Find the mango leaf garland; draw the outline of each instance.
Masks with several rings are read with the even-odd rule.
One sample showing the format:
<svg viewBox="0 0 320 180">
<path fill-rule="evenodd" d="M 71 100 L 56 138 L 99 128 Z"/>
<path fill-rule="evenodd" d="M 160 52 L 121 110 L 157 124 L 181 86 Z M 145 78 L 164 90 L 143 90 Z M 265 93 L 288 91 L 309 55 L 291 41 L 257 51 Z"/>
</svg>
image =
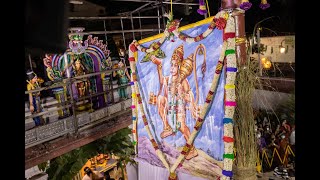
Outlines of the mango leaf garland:
<svg viewBox="0 0 320 180">
<path fill-rule="evenodd" d="M 165 53 L 162 51 L 160 47 L 156 47 L 159 46 L 156 42 L 154 42 L 149 46 L 151 47 L 155 47 L 153 48 L 157 49 L 149 53 L 146 53 L 146 54 L 140 62 L 141 63 L 147 62 L 151 61 L 151 56 L 154 55 L 158 58 L 161 58 L 162 59 L 166 57 Z"/>
</svg>

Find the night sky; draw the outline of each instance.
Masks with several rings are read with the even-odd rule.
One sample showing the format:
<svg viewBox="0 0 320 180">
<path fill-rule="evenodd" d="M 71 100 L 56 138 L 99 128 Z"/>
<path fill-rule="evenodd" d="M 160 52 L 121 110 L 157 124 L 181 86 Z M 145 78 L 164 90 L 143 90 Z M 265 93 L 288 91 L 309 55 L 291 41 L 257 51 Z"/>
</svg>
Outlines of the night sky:
<svg viewBox="0 0 320 180">
<path fill-rule="evenodd" d="M 278 16 L 280 18 L 275 18 L 265 21 L 261 25 L 274 31 L 279 35 L 291 34 L 295 32 L 295 0 L 268 0 L 268 3 L 271 5 L 269 9 L 263 10 L 259 8 L 260 0 L 250 0 L 252 7 L 247 11 L 245 15 L 246 25 L 246 30 L 247 34 L 252 34 L 253 28 L 256 23 L 268 17 L 274 16 Z M 133 10 L 147 3 L 146 2 L 142 3 L 134 2 L 130 2 L 102 0 L 87 0 L 89 1 L 106 7 L 106 11 L 108 12 L 107 16 L 114 16 L 120 12 L 124 12 Z M 193 23 L 204 18 L 195 11 L 199 8 L 196 6 L 191 6 L 193 7 L 190 11 L 190 15 L 185 15 L 184 10 L 185 6 L 179 5 L 173 5 L 174 15 L 175 18 L 183 18 L 183 23 Z M 221 1 L 213 0 L 208 0 L 211 15 L 215 15 L 221 5 Z M 275 35 L 269 31 L 262 31 L 261 34 L 262 36 Z M 156 9 L 152 9 L 154 10 L 149 11 L 146 15 L 156 15 Z M 170 5 L 166 4 L 164 9 L 170 9 Z M 193 0 L 193 3 L 198 3 L 198 0 Z M 146 19 L 142 20 L 146 22 Z"/>
<path fill-rule="evenodd" d="M 278 33 L 278 35 L 283 35 L 287 33 L 289 32 L 294 34 L 295 30 L 295 1 L 293 0 L 269 0 L 271 7 L 265 10 L 260 9 L 259 6 L 260 1 L 256 0 L 257 1 L 249 1 L 253 4 L 251 8 L 246 13 L 246 32 L 252 32 L 253 30 L 254 25 L 258 22 L 268 17 L 275 16 L 279 16 L 280 18 L 281 19 L 275 18 L 273 18 L 266 21 L 261 24 L 262 26 L 270 29 Z M 261 32 L 267 35 L 271 33 L 269 32 Z M 284 34 L 281 34 L 281 32 L 284 33 Z"/>
</svg>

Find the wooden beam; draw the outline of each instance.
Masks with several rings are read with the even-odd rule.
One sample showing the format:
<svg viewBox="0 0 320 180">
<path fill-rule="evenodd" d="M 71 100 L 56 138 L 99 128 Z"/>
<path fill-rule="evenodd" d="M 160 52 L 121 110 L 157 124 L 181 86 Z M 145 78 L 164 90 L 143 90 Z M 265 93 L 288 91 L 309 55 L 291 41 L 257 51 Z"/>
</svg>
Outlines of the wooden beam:
<svg viewBox="0 0 320 180">
<path fill-rule="evenodd" d="M 129 126 L 132 122 L 131 113 L 127 113 L 120 116 L 112 120 L 110 120 L 93 128 L 82 131 L 76 136 L 72 136 L 68 135 L 36 146 L 31 147 L 25 150 L 25 169 L 28 169 L 41 163 L 62 155 L 70 151 L 85 145 L 115 132 L 119 130 Z"/>
</svg>

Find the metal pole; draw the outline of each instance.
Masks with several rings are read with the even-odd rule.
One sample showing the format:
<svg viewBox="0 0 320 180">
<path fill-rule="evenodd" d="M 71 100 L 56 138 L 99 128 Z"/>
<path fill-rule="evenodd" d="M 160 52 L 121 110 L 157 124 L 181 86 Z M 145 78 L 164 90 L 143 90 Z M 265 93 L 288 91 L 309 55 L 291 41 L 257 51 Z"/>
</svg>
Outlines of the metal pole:
<svg viewBox="0 0 320 180">
<path fill-rule="evenodd" d="M 67 83 L 68 89 L 70 93 L 70 102 L 72 106 L 73 118 L 75 133 L 77 133 L 78 129 L 78 123 L 76 115 L 75 105 L 76 105 L 73 98 L 74 98 L 74 94 L 73 94 L 71 78 L 70 72 L 68 66 L 67 54 L 65 52 L 64 54 L 64 59 L 66 67 L 67 67 L 66 72 L 67 70 Z"/>
<path fill-rule="evenodd" d="M 236 44 L 236 53 L 238 61 L 241 66 L 245 64 L 247 60 L 246 47 L 245 21 L 245 12 L 237 11 L 239 12 L 234 12 L 233 14 L 235 18 L 236 36 L 236 38 L 241 39 L 243 39 L 237 43 Z"/>
<path fill-rule="evenodd" d="M 132 14 L 131 15 L 136 12 L 138 12 L 145 7 L 153 3 L 154 2 L 150 2 L 146 4 L 145 4 L 138 8 L 128 13 Z"/>
<path fill-rule="evenodd" d="M 103 21 L 104 25 L 104 30 L 106 33 L 106 25 L 105 20 Z M 107 33 L 103 34 L 105 35 L 105 40 L 107 45 Z"/>
<path fill-rule="evenodd" d="M 138 19 L 139 21 L 139 29 L 141 29 L 141 19 L 140 18 Z M 140 30 L 140 39 L 142 39 L 142 32 Z M 138 13 L 139 17 L 140 17 L 140 11 L 138 11 Z"/>
<path fill-rule="evenodd" d="M 172 2 L 173 5 L 190 5 L 197 6 L 200 4 L 196 3 L 190 3 L 176 2 Z M 164 4 L 171 4 L 171 2 L 161 2 Z"/>
<path fill-rule="evenodd" d="M 33 70 L 32 65 L 32 61 L 31 56 L 29 53 L 28 57 L 30 65 L 30 68 L 32 72 Z"/>
<path fill-rule="evenodd" d="M 117 2 L 121 1 L 132 2 L 154 2 L 154 3 L 158 1 L 143 0 L 112 0 L 115 2 L 119 1 Z"/>
<path fill-rule="evenodd" d="M 141 0 L 112 0 L 116 2 L 117 1 L 122 1 L 137 2 L 149 2 L 156 3 L 159 1 L 155 1 Z M 197 6 L 200 4 L 196 3 L 190 3 L 176 2 L 172 2 L 172 4 L 183 5 L 193 5 Z M 167 2 L 165 1 L 162 3 L 167 4 L 171 4 L 171 2 Z"/>
<path fill-rule="evenodd" d="M 163 6 L 162 0 L 160 0 L 161 2 L 162 16 L 163 22 L 163 27 L 164 31 L 166 28 L 166 24 L 165 17 L 163 17 L 163 16 L 165 13 L 164 4 Z"/>
<path fill-rule="evenodd" d="M 132 30 L 134 30 L 134 26 L 133 22 L 132 13 L 130 14 L 131 18 L 131 24 Z M 134 31 L 132 32 L 133 36 L 133 40 L 135 40 L 135 32 Z"/>
<path fill-rule="evenodd" d="M 161 30 L 160 21 L 160 14 L 159 7 L 157 7 L 158 23 L 158 27 L 159 29 L 158 33 L 160 34 L 161 32 L 160 28 Z"/>
<path fill-rule="evenodd" d="M 121 20 L 121 26 L 123 39 L 124 47 L 126 51 L 126 44 L 124 32 L 123 25 L 123 21 L 121 17 L 120 22 Z"/>
<path fill-rule="evenodd" d="M 111 34 L 124 33 L 139 32 L 151 32 L 158 31 L 158 29 L 138 29 L 134 30 L 122 30 L 106 31 L 93 31 L 74 33 L 68 33 L 68 35 L 78 35 L 78 34 L 82 35 L 86 35 L 101 34 L 106 34 L 104 33 Z M 123 27 L 123 24 L 122 25 Z"/>
<path fill-rule="evenodd" d="M 260 27 L 258 27 L 257 32 L 257 39 L 258 53 L 259 68 L 259 74 L 261 78 L 262 75 L 262 62 L 260 58 Z"/>
<path fill-rule="evenodd" d="M 254 37 L 257 29 L 257 37 L 258 49 L 258 53 L 259 69 L 259 75 L 262 76 L 262 66 L 260 58 L 260 27 L 259 27 L 261 23 L 267 20 L 277 17 L 279 19 L 281 18 L 278 16 L 273 16 L 266 18 L 262 20 L 255 24 L 254 29 L 252 35 L 251 51 L 252 53 L 252 47 L 254 44 Z"/>
<path fill-rule="evenodd" d="M 104 17 L 69 17 L 69 20 L 100 20 L 115 19 L 131 19 L 131 17 L 125 16 L 108 16 Z M 132 19 L 155 19 L 159 17 L 157 16 L 141 16 L 139 17 L 133 16 Z"/>
</svg>

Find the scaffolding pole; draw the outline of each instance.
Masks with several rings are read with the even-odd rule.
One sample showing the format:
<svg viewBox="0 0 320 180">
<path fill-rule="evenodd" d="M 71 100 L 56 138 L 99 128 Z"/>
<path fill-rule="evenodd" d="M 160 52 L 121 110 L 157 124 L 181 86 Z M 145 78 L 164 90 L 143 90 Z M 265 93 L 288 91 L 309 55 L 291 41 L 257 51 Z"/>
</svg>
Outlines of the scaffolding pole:
<svg viewBox="0 0 320 180">
<path fill-rule="evenodd" d="M 156 3 L 159 1 L 155 1 L 141 0 L 112 0 L 115 1 L 119 1 L 134 2 L 139 2 L 143 3 L 141 2 L 147 2 Z M 191 3 L 177 2 L 172 2 L 173 5 L 194 5 L 198 6 L 200 4 L 196 3 Z M 167 4 L 171 4 L 171 2 L 167 2 L 163 1 L 162 3 Z"/>
<path fill-rule="evenodd" d="M 133 31 L 132 30 L 133 40 L 135 40 L 135 33 L 134 29 L 133 18 L 132 19 L 131 17 L 131 27 Z M 132 17 L 132 15 L 133 14 L 130 14 L 131 16 Z"/>
<path fill-rule="evenodd" d="M 139 29 L 142 29 L 141 20 L 139 17 L 138 21 L 139 19 Z M 142 32 L 140 30 L 140 39 L 142 39 Z M 138 14 L 140 18 L 140 11 L 138 11 Z"/>
<path fill-rule="evenodd" d="M 108 33 L 106 34 L 115 34 L 124 33 L 139 32 L 154 32 L 160 30 L 158 29 L 137 29 L 135 30 L 122 30 L 106 31 L 91 31 L 87 32 L 71 33 L 67 34 L 70 35 L 79 35 L 77 34 L 84 35 L 91 35 L 96 34 L 96 35 Z"/>
<path fill-rule="evenodd" d="M 145 4 L 138 8 L 130 12 L 131 14 L 131 15 L 136 12 L 139 12 L 140 10 L 153 3 L 154 2 L 150 2 L 146 4 Z"/>
<path fill-rule="evenodd" d="M 163 2 L 162 4 L 161 2 L 162 15 L 164 15 L 166 13 L 164 7 Z M 163 21 L 163 27 L 165 30 L 166 26 L 166 22 L 164 17 L 162 17 Z M 162 0 L 158 0 L 161 1 L 162 2 Z"/>
<path fill-rule="evenodd" d="M 126 47 L 127 47 L 126 44 L 124 32 L 123 22 L 122 18 L 120 19 L 122 32 L 124 46 L 125 50 L 127 50 Z"/>
<path fill-rule="evenodd" d="M 160 28 L 161 30 L 160 23 L 160 14 L 159 7 L 157 8 L 158 22 L 158 29 L 159 29 L 158 33 L 160 34 L 161 33 Z"/>
<path fill-rule="evenodd" d="M 69 17 L 69 20 L 100 20 L 115 19 L 131 19 L 131 17 L 129 16 L 107 16 L 103 17 Z M 153 19 L 151 18 L 155 19 L 159 17 L 157 16 L 140 16 L 136 17 L 132 17 L 132 19 Z"/>
</svg>

